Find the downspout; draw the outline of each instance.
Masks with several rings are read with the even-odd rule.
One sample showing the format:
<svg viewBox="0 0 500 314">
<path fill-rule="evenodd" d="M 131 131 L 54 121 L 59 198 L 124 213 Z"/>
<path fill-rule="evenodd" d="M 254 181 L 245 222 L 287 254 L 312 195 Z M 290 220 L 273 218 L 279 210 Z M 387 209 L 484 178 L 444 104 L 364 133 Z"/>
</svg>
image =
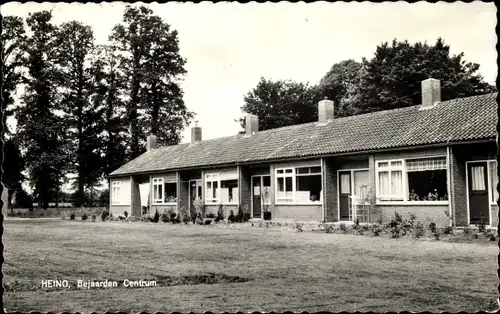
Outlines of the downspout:
<svg viewBox="0 0 500 314">
<path fill-rule="evenodd" d="M 446 143 L 447 155 L 446 157 L 447 161 L 447 186 L 448 192 L 449 210 L 449 214 L 451 218 L 449 224 L 450 228 L 451 226 L 452 228 L 455 221 L 454 208 L 455 208 L 454 203 L 454 187 L 452 183 L 452 175 L 453 173 L 451 165 L 451 156 L 450 152 L 451 148 L 449 144 L 451 138 L 451 134 Z"/>
<path fill-rule="evenodd" d="M 323 158 L 321 158 L 321 175 L 322 189 L 321 193 L 322 199 L 322 209 L 321 214 L 322 212 L 321 218 L 321 222 L 324 223 L 325 223 L 325 204 L 327 192 L 326 194 L 325 174 L 324 172 L 325 166 L 324 168 L 325 159 Z"/>
</svg>

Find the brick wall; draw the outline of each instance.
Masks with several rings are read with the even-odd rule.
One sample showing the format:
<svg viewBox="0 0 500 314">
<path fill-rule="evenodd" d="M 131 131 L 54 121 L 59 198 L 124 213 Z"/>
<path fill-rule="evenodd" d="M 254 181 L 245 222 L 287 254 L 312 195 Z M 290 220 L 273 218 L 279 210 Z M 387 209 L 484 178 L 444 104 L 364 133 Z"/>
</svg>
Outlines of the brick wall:
<svg viewBox="0 0 500 314">
<path fill-rule="evenodd" d="M 246 205 L 248 209 L 248 212 L 252 213 L 251 204 L 251 177 L 248 168 L 241 166 L 243 167 L 239 167 L 240 171 L 239 172 L 239 199 L 240 197 L 239 203 L 242 207 L 242 210 Z"/>
<path fill-rule="evenodd" d="M 293 221 L 302 222 L 321 222 L 322 218 L 322 205 L 321 204 L 317 205 L 275 205 L 271 210 L 271 216 L 272 220 L 288 221 L 295 222 Z"/>
<path fill-rule="evenodd" d="M 151 205 L 151 208 L 148 214 L 150 216 L 154 216 L 156 211 L 157 210 L 159 214 L 161 214 L 170 210 L 176 212 L 177 212 L 177 205 Z"/>
<path fill-rule="evenodd" d="M 138 184 L 133 176 L 132 175 L 130 180 L 131 192 L 131 211 L 130 215 L 132 216 L 136 216 L 136 217 L 140 216 L 142 212 L 141 205 L 141 200 L 140 195 L 139 184 Z"/>
<path fill-rule="evenodd" d="M 333 222 L 338 221 L 337 188 L 337 169 L 333 160 L 325 157 L 323 167 L 323 191 L 324 213 L 324 218 L 326 222 Z"/>
<path fill-rule="evenodd" d="M 495 228 L 498 227 L 499 217 L 499 209 L 498 205 L 491 205 L 491 221 L 490 226 Z"/>
<path fill-rule="evenodd" d="M 122 214 L 126 211 L 127 211 L 130 216 L 131 214 L 130 205 L 111 205 L 110 208 L 110 213 L 111 213 L 115 216 Z"/>
<path fill-rule="evenodd" d="M 430 222 L 434 222 L 438 228 L 443 228 L 449 226 L 450 222 L 449 218 L 445 214 L 449 209 L 448 205 L 376 205 L 377 211 L 379 211 L 382 219 L 382 223 L 385 224 L 395 217 L 395 212 L 397 212 L 403 216 L 403 219 L 409 219 L 410 213 L 416 214 L 416 220 L 422 223 L 427 227 Z"/>
</svg>

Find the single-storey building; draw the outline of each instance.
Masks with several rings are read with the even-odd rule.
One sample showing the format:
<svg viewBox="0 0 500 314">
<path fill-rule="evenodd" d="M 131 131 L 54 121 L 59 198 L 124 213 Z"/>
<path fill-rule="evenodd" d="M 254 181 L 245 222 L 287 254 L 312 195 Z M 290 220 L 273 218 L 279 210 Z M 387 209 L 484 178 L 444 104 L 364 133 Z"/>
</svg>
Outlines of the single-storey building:
<svg viewBox="0 0 500 314">
<path fill-rule="evenodd" d="M 498 181 L 496 157 L 497 93 L 441 101 L 440 81 L 432 78 L 422 81 L 422 105 L 339 118 L 334 116 L 334 102 L 325 99 L 318 103 L 318 122 L 260 131 L 257 116 L 247 115 L 245 133 L 227 137 L 203 141 L 201 127 L 192 127 L 190 143 L 157 148 L 155 135 L 148 136 L 146 152 L 110 174 L 110 209 L 112 213 L 120 213 L 126 210 L 134 216 L 141 215 L 141 198 L 149 198 L 148 213 L 170 209 L 191 208 L 195 199 L 200 198 L 204 202 L 207 212 L 216 212 L 221 203 L 227 214 L 232 209 L 236 215 L 239 206 L 247 208 L 253 219 L 260 219 L 267 208 L 271 213 L 271 219 L 281 221 L 314 222 L 388 222 L 396 212 L 406 216 L 412 213 L 422 222 L 435 222 L 437 226 L 466 226 L 483 223 L 494 228 L 498 225 L 497 185 Z M 139 193 L 139 184 L 149 183 L 148 193 Z"/>
</svg>

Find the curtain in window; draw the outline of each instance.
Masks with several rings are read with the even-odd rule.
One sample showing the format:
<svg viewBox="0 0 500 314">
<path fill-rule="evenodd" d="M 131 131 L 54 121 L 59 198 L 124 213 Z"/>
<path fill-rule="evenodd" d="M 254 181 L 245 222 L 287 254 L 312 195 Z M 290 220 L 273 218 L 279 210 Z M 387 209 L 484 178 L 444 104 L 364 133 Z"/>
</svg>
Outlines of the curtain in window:
<svg viewBox="0 0 500 314">
<path fill-rule="evenodd" d="M 389 185 L 389 172 L 379 172 L 379 192 L 378 194 L 383 196 L 384 195 L 388 195 L 390 194 Z"/>
<path fill-rule="evenodd" d="M 360 198 L 365 198 L 367 195 L 368 190 L 367 188 L 369 184 L 369 172 L 367 171 L 354 171 L 354 194 Z"/>
<path fill-rule="evenodd" d="M 490 185 L 492 201 L 494 203 L 496 203 L 499 197 L 497 189 L 498 180 L 497 169 L 497 163 L 496 161 L 492 161 L 490 162 L 489 163 L 489 171 Z"/>
<path fill-rule="evenodd" d="M 484 166 L 472 166 L 471 169 L 471 183 L 472 187 L 471 187 L 473 191 L 483 191 L 486 189 L 485 184 L 484 170 Z"/>
<path fill-rule="evenodd" d="M 402 171 L 391 171 L 391 195 L 396 196 L 402 196 L 403 194 L 403 188 Z"/>
<path fill-rule="evenodd" d="M 341 179 L 341 193 L 344 194 L 349 194 L 350 192 L 350 174 L 341 174 L 340 181 Z"/>
<path fill-rule="evenodd" d="M 426 171 L 435 170 L 446 169 L 446 157 L 440 157 L 438 158 L 430 158 L 414 160 L 408 160 L 406 161 L 406 165 L 407 171 Z"/>
</svg>

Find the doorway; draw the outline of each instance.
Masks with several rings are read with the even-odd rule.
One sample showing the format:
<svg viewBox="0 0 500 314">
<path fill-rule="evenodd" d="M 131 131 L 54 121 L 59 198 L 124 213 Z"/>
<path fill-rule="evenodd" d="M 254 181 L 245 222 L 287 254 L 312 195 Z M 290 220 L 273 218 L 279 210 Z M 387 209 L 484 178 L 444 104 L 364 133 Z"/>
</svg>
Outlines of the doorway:
<svg viewBox="0 0 500 314">
<path fill-rule="evenodd" d="M 468 196 L 469 218 L 469 224 L 480 224 L 483 219 L 485 225 L 490 225 L 489 213 L 490 209 L 488 187 L 488 165 L 486 161 L 482 162 L 471 162 L 467 163 L 467 174 Z"/>
<path fill-rule="evenodd" d="M 270 200 L 271 182 L 270 175 L 256 175 L 251 177 L 252 195 L 252 205 L 251 203 L 252 211 L 252 218 L 258 219 L 262 218 L 263 207 L 270 204 Z"/>
<path fill-rule="evenodd" d="M 202 180 L 197 179 L 199 180 L 190 180 L 189 183 L 189 204 L 190 210 L 194 208 L 194 201 L 197 199 L 202 199 Z"/>
</svg>

